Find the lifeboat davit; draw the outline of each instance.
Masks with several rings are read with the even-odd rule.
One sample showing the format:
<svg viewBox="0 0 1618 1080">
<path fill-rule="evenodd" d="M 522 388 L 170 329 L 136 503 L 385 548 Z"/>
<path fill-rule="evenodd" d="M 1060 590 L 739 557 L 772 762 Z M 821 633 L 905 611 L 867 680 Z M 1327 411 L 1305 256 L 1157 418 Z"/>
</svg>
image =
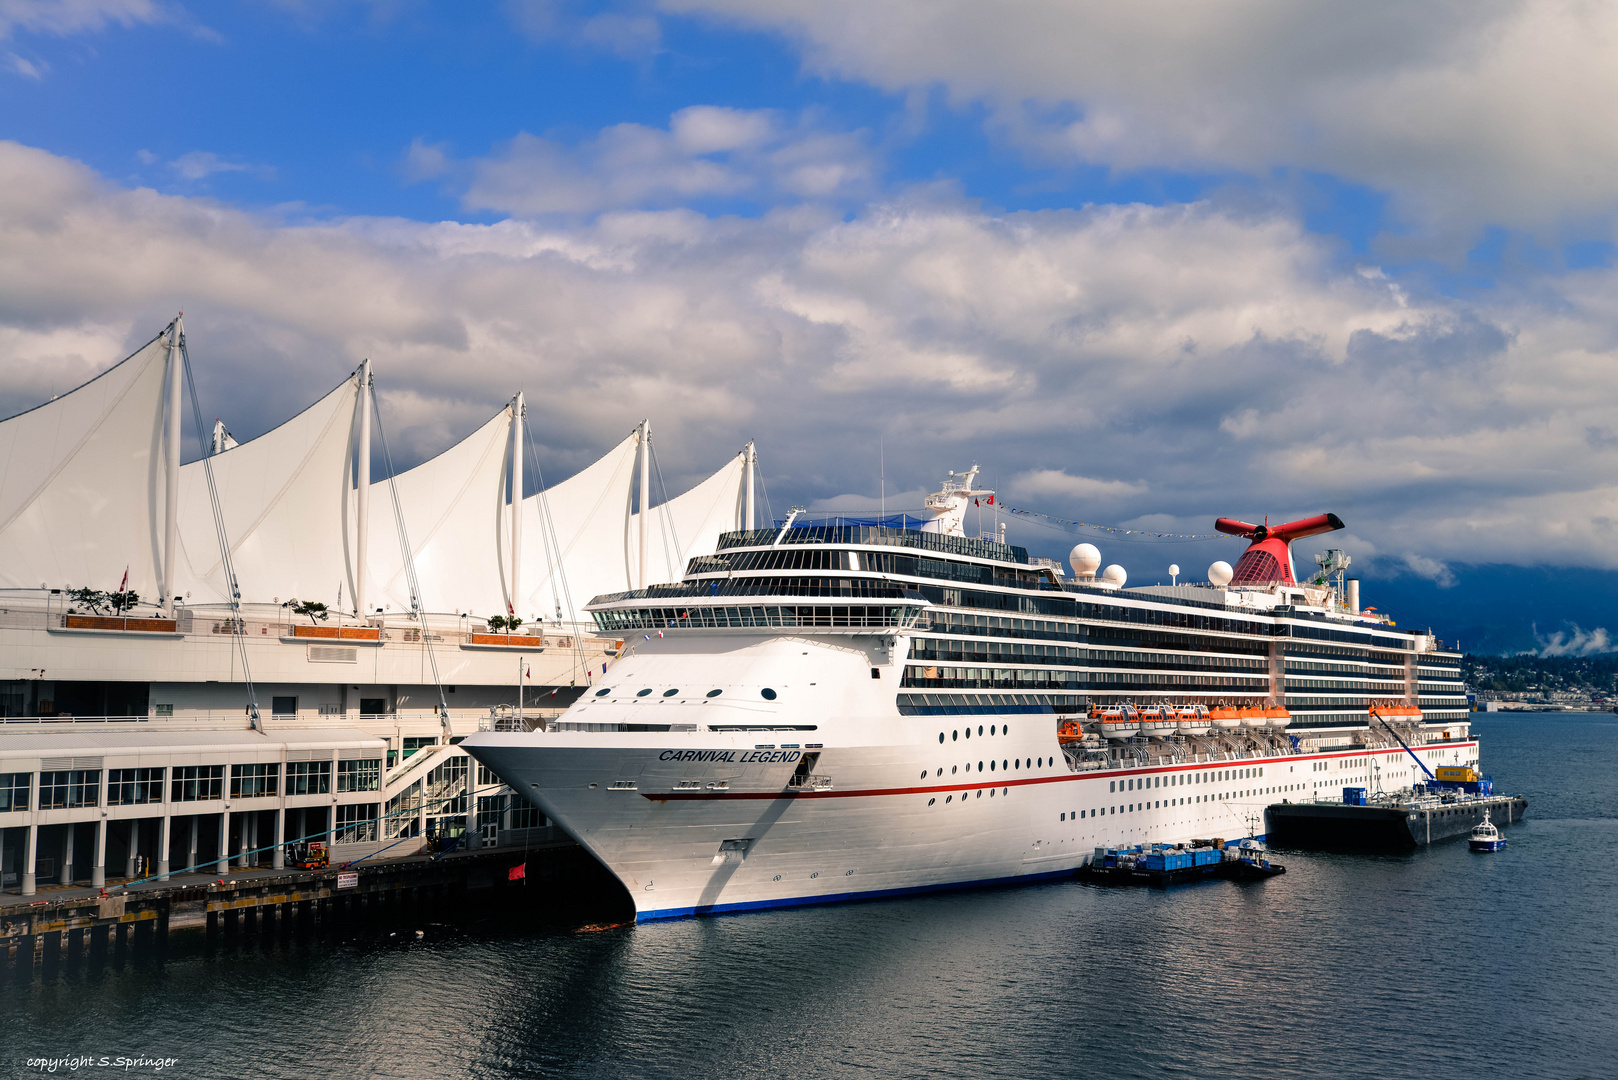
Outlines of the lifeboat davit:
<svg viewBox="0 0 1618 1080">
<path fill-rule="evenodd" d="M 1228 706 L 1220 705 L 1213 708 L 1208 715 L 1210 721 L 1213 726 L 1223 730 L 1229 730 L 1240 726 L 1241 720 L 1236 710 Z"/>
<path fill-rule="evenodd" d="M 1165 737 L 1176 733 L 1178 722 L 1168 706 L 1157 705 L 1146 707 L 1140 710 L 1141 733 L 1150 736 Z"/>
<path fill-rule="evenodd" d="M 1066 719 L 1058 721 L 1058 743 L 1071 743 L 1080 741 L 1083 737 L 1082 727 L 1080 719 Z"/>
<path fill-rule="evenodd" d="M 1273 706 L 1264 710 L 1268 726 L 1274 729 L 1282 730 L 1290 726 L 1292 719 L 1290 712 L 1285 707 Z"/>
<path fill-rule="evenodd" d="M 1199 705 L 1179 706 L 1174 711 L 1177 732 L 1181 735 L 1190 736 L 1198 736 L 1207 734 L 1212 726 L 1206 707 Z"/>
<path fill-rule="evenodd" d="M 1109 739 L 1125 740 L 1136 735 L 1141 731 L 1140 718 L 1132 706 L 1124 705 L 1102 706 L 1096 713 L 1102 735 Z"/>
</svg>

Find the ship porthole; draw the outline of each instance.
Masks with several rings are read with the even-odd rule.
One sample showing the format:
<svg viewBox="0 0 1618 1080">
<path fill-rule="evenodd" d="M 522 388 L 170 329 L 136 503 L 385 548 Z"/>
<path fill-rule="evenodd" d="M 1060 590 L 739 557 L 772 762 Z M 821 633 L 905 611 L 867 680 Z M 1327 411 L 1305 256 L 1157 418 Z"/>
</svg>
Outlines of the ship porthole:
<svg viewBox="0 0 1618 1080">
<path fill-rule="evenodd" d="M 983 798 L 983 793 L 982 789 L 978 789 L 976 798 Z"/>
<path fill-rule="evenodd" d="M 951 740 L 954 741 L 958 740 L 959 733 L 957 729 L 951 733 Z"/>
<path fill-rule="evenodd" d="M 713 698 L 719 696 L 723 693 L 723 689 L 712 689 L 705 696 L 709 698 Z"/>
<path fill-rule="evenodd" d="M 596 692 L 595 696 L 602 697 L 609 695 L 611 692 L 611 688 L 602 688 Z"/>
<path fill-rule="evenodd" d="M 777 692 L 771 688 L 765 687 L 760 692 L 762 697 L 766 700 L 775 700 L 777 697 Z"/>
<path fill-rule="evenodd" d="M 678 688 L 671 688 L 663 692 L 663 697 L 671 697 L 677 695 L 679 692 Z"/>
<path fill-rule="evenodd" d="M 936 797 L 929 799 L 928 805 L 929 807 L 933 806 L 936 802 Z"/>
<path fill-rule="evenodd" d="M 773 880 L 777 882 L 781 881 L 781 875 L 778 874 L 774 876 Z"/>
<path fill-rule="evenodd" d="M 953 795 L 951 795 L 946 797 L 946 804 L 947 804 L 953 801 Z"/>
<path fill-rule="evenodd" d="M 939 740 L 940 744 L 943 744 L 945 740 L 945 736 L 943 732 L 939 732 Z"/>
<path fill-rule="evenodd" d="M 646 688 L 637 692 L 637 697 L 643 697 L 648 695 L 652 693 L 652 688 Z"/>
<path fill-rule="evenodd" d="M 920 775 L 920 779 L 924 779 L 927 775 L 927 771 L 923 769 Z"/>
</svg>

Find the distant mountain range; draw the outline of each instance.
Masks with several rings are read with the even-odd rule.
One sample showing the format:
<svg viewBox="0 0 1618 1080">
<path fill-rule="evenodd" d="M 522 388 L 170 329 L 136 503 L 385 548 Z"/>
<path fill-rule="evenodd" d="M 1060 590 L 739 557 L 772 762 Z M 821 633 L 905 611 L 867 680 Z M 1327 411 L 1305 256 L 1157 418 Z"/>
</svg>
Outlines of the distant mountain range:
<svg viewBox="0 0 1618 1080">
<path fill-rule="evenodd" d="M 1455 584 L 1444 588 L 1430 580 L 1409 576 L 1386 579 L 1365 577 L 1361 584 L 1361 602 L 1391 616 L 1404 629 L 1431 629 L 1448 645 L 1458 640 L 1464 651 L 1476 655 L 1507 655 L 1534 651 L 1549 656 L 1584 656 L 1618 652 L 1618 571 L 1583 569 L 1529 568 L 1506 565 L 1450 565 Z"/>
</svg>

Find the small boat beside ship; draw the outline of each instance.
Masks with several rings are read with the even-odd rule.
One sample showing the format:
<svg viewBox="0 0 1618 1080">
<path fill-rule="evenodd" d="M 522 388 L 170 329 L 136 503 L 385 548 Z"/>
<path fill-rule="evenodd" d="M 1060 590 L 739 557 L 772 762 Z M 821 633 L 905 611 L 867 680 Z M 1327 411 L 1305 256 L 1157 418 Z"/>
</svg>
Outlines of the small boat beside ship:
<svg viewBox="0 0 1618 1080">
<path fill-rule="evenodd" d="M 1491 815 L 1485 810 L 1485 819 L 1470 831 L 1469 848 L 1472 852 L 1486 853 L 1504 850 L 1508 841 L 1498 827 L 1493 824 Z"/>
<path fill-rule="evenodd" d="M 1267 879 L 1285 873 L 1285 867 L 1270 860 L 1266 846 L 1254 837 L 1228 842 L 1221 839 L 1196 840 L 1180 844 L 1155 844 L 1096 847 L 1093 859 L 1078 871 L 1080 878 L 1103 884 L 1130 884 L 1163 887 L 1210 879 L 1246 881 Z"/>
</svg>

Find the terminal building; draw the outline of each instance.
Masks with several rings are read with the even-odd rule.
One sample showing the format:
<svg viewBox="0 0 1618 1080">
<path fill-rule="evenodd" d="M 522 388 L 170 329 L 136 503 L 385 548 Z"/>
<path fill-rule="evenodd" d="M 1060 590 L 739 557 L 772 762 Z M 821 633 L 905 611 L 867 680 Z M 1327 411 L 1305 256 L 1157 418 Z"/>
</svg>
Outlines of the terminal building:
<svg viewBox="0 0 1618 1080">
<path fill-rule="evenodd" d="M 201 410 L 181 411 L 188 356 L 179 319 L 131 356 L 77 389 L 0 423 L 0 879 L 26 895 L 45 885 L 280 865 L 284 843 L 312 839 L 330 844 L 334 863 L 392 850 L 403 855 L 447 823 L 464 824 L 471 843 L 519 843 L 547 826 L 535 809 L 474 765 L 456 744 L 484 726 L 532 726 L 557 713 L 611 666 L 624 642 L 599 635 L 584 606 L 593 596 L 679 578 L 691 557 L 714 554 L 721 532 L 754 527 L 752 444 L 703 481 L 673 498 L 662 488 L 648 422 L 642 422 L 600 459 L 561 483 L 543 485 L 520 393 L 467 438 L 413 469 L 392 471 L 368 361 L 305 411 L 256 439 L 238 443 L 218 423 L 189 462 L 181 450 L 186 418 L 201 429 Z"/>
</svg>

